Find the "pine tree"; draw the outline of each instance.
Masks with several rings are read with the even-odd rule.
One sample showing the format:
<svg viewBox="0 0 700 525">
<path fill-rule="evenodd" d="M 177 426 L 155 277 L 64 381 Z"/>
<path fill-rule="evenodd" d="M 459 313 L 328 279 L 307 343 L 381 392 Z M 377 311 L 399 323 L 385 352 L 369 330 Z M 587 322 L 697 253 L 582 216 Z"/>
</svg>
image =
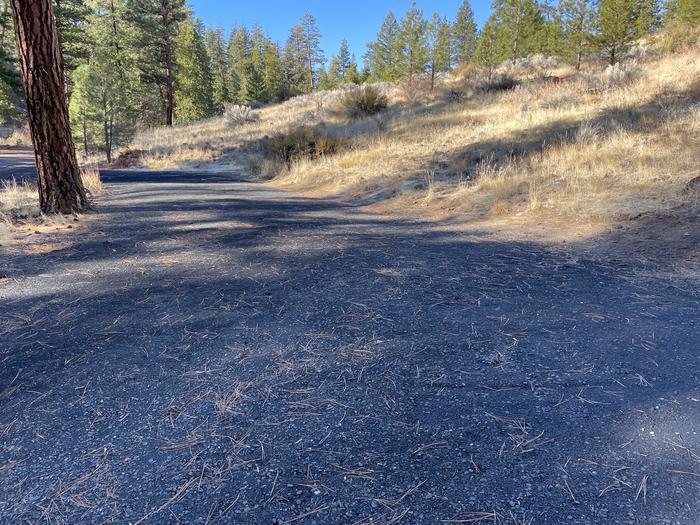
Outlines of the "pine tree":
<svg viewBox="0 0 700 525">
<path fill-rule="evenodd" d="M 141 82 L 144 88 L 141 94 L 143 105 L 142 110 L 147 123 L 163 123 L 171 127 L 174 121 L 175 59 L 175 40 L 180 26 L 189 16 L 184 0 L 128 0 L 126 6 L 127 19 L 131 27 L 130 34 L 134 35 L 134 40 L 130 45 L 139 54 L 138 61 Z"/>
<path fill-rule="evenodd" d="M 284 73 L 283 93 L 285 99 L 305 92 L 307 88 L 308 84 L 307 74 L 305 64 L 300 58 L 300 51 L 298 48 L 298 40 L 293 31 L 287 41 L 283 51 L 283 75 Z"/>
<path fill-rule="evenodd" d="M 658 0 L 636 0 L 634 6 L 635 32 L 638 37 L 654 32 L 660 27 L 661 21 L 661 8 Z"/>
<path fill-rule="evenodd" d="M 305 73 L 306 89 L 309 93 L 313 91 L 318 80 L 317 71 L 318 66 L 325 63 L 325 59 L 322 51 L 320 47 L 321 34 L 317 27 L 315 17 L 307 13 L 302 18 L 299 24 L 292 29 L 292 33 L 290 37 L 290 43 L 296 60 L 303 65 Z"/>
<path fill-rule="evenodd" d="M 268 40 L 265 47 L 264 54 L 264 78 L 265 90 L 268 95 L 271 102 L 278 102 L 284 100 L 285 95 L 284 82 L 284 69 L 281 56 L 280 49 L 278 44 Z"/>
<path fill-rule="evenodd" d="M 337 89 L 343 81 L 343 77 L 341 71 L 340 60 L 334 55 L 332 55 L 329 61 L 327 68 L 323 67 L 319 74 L 319 90 L 330 90 Z"/>
<path fill-rule="evenodd" d="M 435 13 L 429 25 L 428 31 L 429 37 L 429 68 L 431 80 L 431 90 L 434 90 L 437 74 L 450 71 L 451 63 L 450 42 L 451 30 L 449 22 Z"/>
<path fill-rule="evenodd" d="M 21 68 L 29 123 L 35 155 L 40 205 L 41 211 L 48 214 L 69 214 L 80 211 L 88 205 L 71 134 L 63 68 L 56 24 L 51 0 L 11 0 L 12 13 Z"/>
<path fill-rule="evenodd" d="M 17 59 L 14 41 L 14 35 L 9 0 L 0 0 L 0 124 L 9 121 L 17 120 L 19 116 L 18 106 L 21 104 L 22 96 L 21 92 L 22 88 L 20 76 L 17 67 Z"/>
<path fill-rule="evenodd" d="M 344 79 L 344 83 L 349 84 L 360 84 L 364 82 L 362 75 L 358 70 L 357 61 L 355 55 L 351 55 L 350 64 L 346 69 Z"/>
<path fill-rule="evenodd" d="M 478 35 L 473 13 L 469 0 L 464 0 L 459 9 L 454 23 L 452 27 L 452 43 L 455 63 L 468 63 L 472 58 L 476 49 Z"/>
<path fill-rule="evenodd" d="M 264 78 L 257 66 L 251 65 L 246 77 L 245 90 L 243 97 L 243 101 L 248 104 L 261 104 L 268 101 L 268 92 L 267 94 Z"/>
<path fill-rule="evenodd" d="M 123 0 L 94 0 L 94 10 L 88 19 L 88 37 L 93 44 L 88 63 L 78 66 L 73 75 L 74 88 L 70 101 L 71 124 L 76 142 L 82 144 L 86 155 L 91 148 L 97 147 L 105 153 L 108 162 L 112 162 L 112 153 L 115 147 L 127 144 L 133 135 L 136 119 L 137 75 L 132 53 L 127 44 L 126 25 L 124 21 L 125 7 Z"/>
<path fill-rule="evenodd" d="M 544 46 L 543 41 L 543 29 L 545 24 L 543 16 L 537 4 L 532 0 L 495 0 L 493 5 L 494 9 L 493 15 L 495 22 L 499 52 L 503 60 L 509 59 L 514 63 L 516 59 L 541 51 Z"/>
<path fill-rule="evenodd" d="M 414 78 L 426 71 L 429 59 L 428 36 L 428 24 L 424 17 L 423 11 L 417 7 L 415 1 L 402 20 L 399 36 L 399 48 L 401 52 L 398 58 L 401 72 L 403 77 L 408 79 L 409 83 L 413 82 Z"/>
<path fill-rule="evenodd" d="M 229 89 L 232 100 L 237 103 L 243 103 L 245 96 L 245 86 L 247 75 L 250 70 L 252 62 L 252 42 L 250 34 L 247 28 L 243 27 L 238 27 L 232 31 L 228 45 Z"/>
<path fill-rule="evenodd" d="M 55 7 L 54 12 L 59 35 L 59 39 L 65 71 L 69 80 L 72 72 L 80 65 L 87 63 L 92 45 L 87 28 L 88 22 L 88 17 L 92 14 L 92 10 L 85 0 L 54 0 Z"/>
<path fill-rule="evenodd" d="M 637 36 L 637 30 L 635 16 L 635 0 L 600 0 L 598 15 L 598 30 L 596 40 L 599 48 L 607 54 L 610 64 L 614 64 L 618 61 L 620 56 L 629 46 Z"/>
<path fill-rule="evenodd" d="M 210 62 L 207 55 L 203 37 L 197 29 L 195 22 L 189 18 L 180 28 L 176 41 L 175 110 L 175 115 L 178 123 L 184 123 L 208 118 L 213 116 L 216 112 L 213 100 L 213 91 L 211 79 Z"/>
<path fill-rule="evenodd" d="M 393 13 L 389 11 L 380 29 L 375 42 L 369 44 L 366 59 L 373 78 L 377 80 L 386 81 L 396 80 L 399 76 L 398 71 L 398 58 L 400 51 L 399 47 L 400 43 L 399 40 L 400 26 Z"/>
<path fill-rule="evenodd" d="M 565 55 L 572 60 L 578 70 L 581 66 L 582 59 L 590 44 L 595 26 L 596 21 L 595 0 L 561 0 L 560 3 L 564 33 L 565 45 Z"/>
<path fill-rule="evenodd" d="M 494 66 L 498 64 L 502 59 L 502 52 L 498 44 L 498 39 L 497 20 L 493 14 L 486 22 L 479 36 L 474 56 L 474 61 L 479 64 L 488 68 L 490 78 L 493 71 Z"/>
<path fill-rule="evenodd" d="M 565 43 L 563 18 L 561 2 L 557 2 L 557 5 L 553 5 L 550 0 L 544 0 L 539 6 L 544 22 L 540 30 L 540 36 L 533 49 L 533 51 L 549 56 L 564 57 L 566 45 Z"/>
<path fill-rule="evenodd" d="M 208 29 L 205 34 L 205 44 L 210 63 L 211 78 L 213 93 L 212 97 L 215 111 L 221 114 L 226 104 L 232 102 L 228 70 L 228 60 L 222 27 L 218 27 L 214 30 Z"/>
<path fill-rule="evenodd" d="M 338 74 L 339 78 L 345 81 L 347 73 L 350 68 L 352 64 L 352 58 L 350 50 L 348 41 L 344 38 L 341 42 L 340 48 L 337 56 L 338 68 Z"/>
</svg>

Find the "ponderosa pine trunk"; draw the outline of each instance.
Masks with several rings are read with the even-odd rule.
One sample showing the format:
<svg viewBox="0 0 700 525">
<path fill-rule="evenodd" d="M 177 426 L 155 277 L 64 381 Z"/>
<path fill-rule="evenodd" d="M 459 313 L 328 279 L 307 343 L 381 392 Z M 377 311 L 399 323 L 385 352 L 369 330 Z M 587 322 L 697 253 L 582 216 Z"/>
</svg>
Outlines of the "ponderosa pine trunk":
<svg viewBox="0 0 700 525">
<path fill-rule="evenodd" d="M 16 34 L 17 49 L 20 61 L 29 123 L 35 154 L 41 210 L 45 213 L 70 213 L 79 211 L 88 206 L 70 128 L 64 76 L 52 0 L 11 0 L 12 11 Z"/>
</svg>

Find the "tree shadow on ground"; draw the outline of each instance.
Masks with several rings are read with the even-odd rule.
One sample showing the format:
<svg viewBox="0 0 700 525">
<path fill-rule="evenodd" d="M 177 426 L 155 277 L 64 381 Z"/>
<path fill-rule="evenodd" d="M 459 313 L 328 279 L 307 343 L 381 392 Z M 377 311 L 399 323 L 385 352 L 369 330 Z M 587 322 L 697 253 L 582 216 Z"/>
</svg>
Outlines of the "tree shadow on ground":
<svg viewBox="0 0 700 525">
<path fill-rule="evenodd" d="M 485 510 L 561 523 L 585 523 L 631 519 L 653 523 L 668 518 L 690 524 L 699 511 L 693 476 L 668 472 L 694 472 L 696 462 L 685 451 L 700 448 L 692 429 L 697 416 L 694 342 L 700 320 L 697 289 L 682 290 L 629 271 L 545 251 L 534 243 L 485 241 L 422 224 L 388 219 L 329 201 L 306 199 L 244 183 L 216 183 L 114 183 L 93 224 L 70 244 L 47 254 L 26 253 L 9 259 L 13 281 L 0 287 L 0 435 L 3 441 L 0 512 L 14 521 L 63 517 L 67 521 L 198 519 L 263 523 L 298 521 L 307 513 L 321 523 L 391 520 L 404 513 L 409 522 L 434 523 Z M 648 502 L 634 496 L 647 475 Z"/>
</svg>

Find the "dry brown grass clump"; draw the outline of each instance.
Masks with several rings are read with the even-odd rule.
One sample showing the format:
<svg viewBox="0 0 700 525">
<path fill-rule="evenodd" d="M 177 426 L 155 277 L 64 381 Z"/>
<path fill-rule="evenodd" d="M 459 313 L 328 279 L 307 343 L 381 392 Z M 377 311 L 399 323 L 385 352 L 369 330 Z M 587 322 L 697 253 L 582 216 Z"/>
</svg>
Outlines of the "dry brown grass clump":
<svg viewBox="0 0 700 525">
<path fill-rule="evenodd" d="M 100 174 L 99 169 L 97 165 L 91 164 L 93 165 L 88 165 L 81 168 L 81 176 L 84 188 L 90 195 L 95 196 L 99 195 L 103 193 L 103 185 Z"/>
</svg>

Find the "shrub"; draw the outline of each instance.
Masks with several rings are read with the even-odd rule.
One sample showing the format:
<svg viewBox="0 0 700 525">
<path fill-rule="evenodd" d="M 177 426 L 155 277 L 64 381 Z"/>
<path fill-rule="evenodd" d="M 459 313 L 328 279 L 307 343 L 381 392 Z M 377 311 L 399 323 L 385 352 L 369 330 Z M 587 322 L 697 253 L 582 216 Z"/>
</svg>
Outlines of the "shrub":
<svg viewBox="0 0 700 525">
<path fill-rule="evenodd" d="M 481 93 L 501 92 L 511 90 L 515 88 L 519 85 L 519 81 L 510 75 L 502 74 L 497 74 L 481 80 L 476 85 L 476 90 Z"/>
<path fill-rule="evenodd" d="M 581 74 L 580 78 L 585 82 L 587 91 L 598 92 L 613 91 L 631 83 L 642 77 L 642 70 L 635 60 L 629 62 L 619 62 L 613 65 L 609 65 L 604 71 L 597 73 L 590 72 Z"/>
<path fill-rule="evenodd" d="M 312 159 L 335 153 L 341 150 L 344 145 L 344 141 L 327 133 L 322 126 L 301 126 L 292 128 L 286 133 L 280 134 L 266 139 L 263 144 L 264 149 L 267 156 L 285 162 L 289 167 L 293 162 L 303 159 Z"/>
<path fill-rule="evenodd" d="M 252 110 L 249 106 L 239 105 L 232 105 L 226 108 L 224 115 L 225 121 L 231 125 L 238 125 L 259 120 L 259 115 Z"/>
<path fill-rule="evenodd" d="M 556 58 L 539 54 L 534 54 L 526 57 L 516 59 L 515 62 L 509 61 L 500 64 L 495 70 L 498 75 L 502 75 L 514 77 L 530 77 L 541 78 L 549 75 L 551 70 L 560 66 L 559 62 Z"/>
<path fill-rule="evenodd" d="M 384 93 L 374 86 L 364 86 L 349 91 L 344 95 L 340 101 L 340 110 L 348 117 L 354 119 L 376 115 L 388 107 L 388 98 Z"/>
</svg>

